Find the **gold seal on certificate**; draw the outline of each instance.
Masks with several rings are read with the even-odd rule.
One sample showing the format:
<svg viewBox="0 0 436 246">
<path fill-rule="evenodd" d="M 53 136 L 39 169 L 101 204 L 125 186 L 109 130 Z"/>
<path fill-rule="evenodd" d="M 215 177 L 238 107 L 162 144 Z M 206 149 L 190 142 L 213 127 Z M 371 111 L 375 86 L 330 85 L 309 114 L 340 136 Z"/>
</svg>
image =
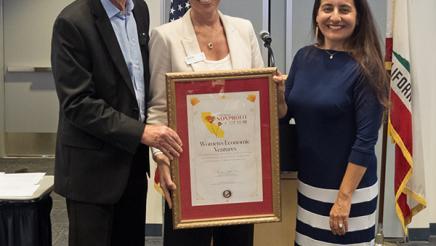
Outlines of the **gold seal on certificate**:
<svg viewBox="0 0 436 246">
<path fill-rule="evenodd" d="M 228 198 L 230 198 L 232 194 L 233 193 L 229 190 L 225 190 L 223 193 L 223 197 Z"/>
</svg>

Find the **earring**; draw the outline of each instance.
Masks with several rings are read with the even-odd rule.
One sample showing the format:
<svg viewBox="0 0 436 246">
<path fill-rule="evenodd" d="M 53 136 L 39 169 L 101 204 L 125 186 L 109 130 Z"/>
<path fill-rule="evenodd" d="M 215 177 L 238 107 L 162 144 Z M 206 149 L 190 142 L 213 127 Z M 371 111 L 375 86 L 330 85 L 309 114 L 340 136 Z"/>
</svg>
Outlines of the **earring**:
<svg viewBox="0 0 436 246">
<path fill-rule="evenodd" d="M 315 29 L 315 38 L 317 45 L 319 42 L 318 43 L 319 38 L 319 31 L 318 24 Z"/>
</svg>

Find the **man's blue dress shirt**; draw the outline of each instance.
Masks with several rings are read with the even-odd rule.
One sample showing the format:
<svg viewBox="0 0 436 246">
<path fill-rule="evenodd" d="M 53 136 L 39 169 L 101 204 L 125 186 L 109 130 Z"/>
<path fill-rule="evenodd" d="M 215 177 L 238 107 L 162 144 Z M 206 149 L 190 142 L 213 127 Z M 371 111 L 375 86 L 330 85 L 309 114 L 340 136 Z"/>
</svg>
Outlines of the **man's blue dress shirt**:
<svg viewBox="0 0 436 246">
<path fill-rule="evenodd" d="M 121 11 L 109 0 L 100 0 L 109 18 L 126 62 L 133 85 L 140 112 L 140 118 L 143 122 L 145 118 L 145 106 L 144 75 L 143 62 L 138 37 L 136 22 L 132 12 L 134 5 L 133 0 L 127 0 L 125 11 Z"/>
</svg>

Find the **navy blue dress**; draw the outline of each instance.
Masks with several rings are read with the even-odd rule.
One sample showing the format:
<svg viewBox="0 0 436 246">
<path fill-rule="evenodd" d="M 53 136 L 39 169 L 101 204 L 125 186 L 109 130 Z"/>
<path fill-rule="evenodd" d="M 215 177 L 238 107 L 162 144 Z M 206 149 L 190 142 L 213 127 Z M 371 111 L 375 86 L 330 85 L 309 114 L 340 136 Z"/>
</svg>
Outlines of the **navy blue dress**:
<svg viewBox="0 0 436 246">
<path fill-rule="evenodd" d="M 308 46 L 299 50 L 294 59 L 286 84 L 285 96 L 288 107 L 288 115 L 284 120 L 295 119 L 298 142 L 297 146 L 298 182 L 298 197 L 296 239 L 296 245 L 374 245 L 374 240 L 378 189 L 377 174 L 377 162 L 374 149 L 378 136 L 383 110 L 374 92 L 362 74 L 358 64 L 347 52 L 339 52 L 331 50 L 326 51 L 313 46 Z M 348 233 L 343 236 L 336 236 L 332 234 L 329 224 L 329 212 L 336 199 L 339 188 L 349 162 L 366 167 L 367 171 L 355 192 L 353 194 Z"/>
</svg>

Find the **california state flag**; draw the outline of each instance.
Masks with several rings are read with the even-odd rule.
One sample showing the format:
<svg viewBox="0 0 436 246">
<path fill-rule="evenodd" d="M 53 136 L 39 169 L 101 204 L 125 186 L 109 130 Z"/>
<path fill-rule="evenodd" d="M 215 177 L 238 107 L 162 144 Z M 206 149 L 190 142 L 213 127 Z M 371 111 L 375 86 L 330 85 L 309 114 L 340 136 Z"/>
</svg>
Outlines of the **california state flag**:
<svg viewBox="0 0 436 246">
<path fill-rule="evenodd" d="M 395 145 L 395 189 L 396 211 L 404 230 L 407 236 L 407 226 L 411 221 L 412 217 L 426 206 L 426 202 L 424 196 L 424 182 L 423 163 L 414 162 L 413 153 L 413 111 L 413 103 L 416 99 L 413 91 L 416 87 L 413 74 L 411 70 L 411 50 L 410 22 L 410 18 L 409 0 L 391 0 L 393 11 L 391 15 L 393 26 L 392 32 L 389 32 L 388 26 L 388 38 L 390 33 L 392 33 L 392 41 L 393 45 L 392 58 L 390 97 L 391 101 L 389 117 L 388 129 Z"/>
</svg>

